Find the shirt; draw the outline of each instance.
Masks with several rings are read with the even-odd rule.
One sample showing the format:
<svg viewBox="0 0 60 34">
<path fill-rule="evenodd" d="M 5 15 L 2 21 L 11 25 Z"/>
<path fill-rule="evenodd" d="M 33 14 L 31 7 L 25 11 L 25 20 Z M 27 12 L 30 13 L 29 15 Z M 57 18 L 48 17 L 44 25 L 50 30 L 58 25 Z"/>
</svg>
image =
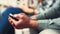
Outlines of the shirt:
<svg viewBox="0 0 60 34">
<path fill-rule="evenodd" d="M 49 9 L 45 12 L 42 14 L 41 13 L 37 15 L 36 14 L 36 18 L 38 22 L 38 30 L 45 29 L 55 29 L 60 30 L 60 0 L 55 0 L 55 1 L 51 7 L 49 7 Z"/>
</svg>

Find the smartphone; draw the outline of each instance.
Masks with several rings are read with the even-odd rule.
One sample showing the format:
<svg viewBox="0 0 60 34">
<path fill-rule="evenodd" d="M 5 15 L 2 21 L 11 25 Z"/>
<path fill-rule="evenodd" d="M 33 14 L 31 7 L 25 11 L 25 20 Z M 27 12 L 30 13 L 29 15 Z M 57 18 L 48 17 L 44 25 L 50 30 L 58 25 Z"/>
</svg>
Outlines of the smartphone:
<svg viewBox="0 0 60 34">
<path fill-rule="evenodd" d="M 12 16 L 14 15 L 10 13 L 9 16 L 15 20 L 18 21 L 18 19 Z"/>
</svg>

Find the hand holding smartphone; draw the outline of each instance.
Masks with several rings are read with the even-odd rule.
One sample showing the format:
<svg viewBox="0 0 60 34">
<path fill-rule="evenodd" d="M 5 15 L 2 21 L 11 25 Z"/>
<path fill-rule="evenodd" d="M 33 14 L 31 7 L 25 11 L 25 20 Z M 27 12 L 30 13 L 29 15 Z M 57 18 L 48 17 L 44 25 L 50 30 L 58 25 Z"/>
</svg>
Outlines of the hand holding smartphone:
<svg viewBox="0 0 60 34">
<path fill-rule="evenodd" d="M 14 15 L 10 13 L 9 16 L 15 20 L 18 21 L 18 19 L 12 16 Z"/>
</svg>

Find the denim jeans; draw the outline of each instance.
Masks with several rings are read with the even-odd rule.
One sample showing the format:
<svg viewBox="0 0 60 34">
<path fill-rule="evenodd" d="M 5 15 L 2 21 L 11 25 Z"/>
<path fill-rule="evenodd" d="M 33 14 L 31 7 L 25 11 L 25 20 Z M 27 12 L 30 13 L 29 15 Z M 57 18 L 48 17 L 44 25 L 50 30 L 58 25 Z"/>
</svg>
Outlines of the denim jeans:
<svg viewBox="0 0 60 34">
<path fill-rule="evenodd" d="M 10 7 L 8 8 L 3 12 L 2 17 L 0 21 L 0 34 L 14 34 L 14 29 L 11 25 L 8 20 L 8 16 L 10 13 L 15 14 L 24 12 L 19 8 L 16 8 Z"/>
</svg>

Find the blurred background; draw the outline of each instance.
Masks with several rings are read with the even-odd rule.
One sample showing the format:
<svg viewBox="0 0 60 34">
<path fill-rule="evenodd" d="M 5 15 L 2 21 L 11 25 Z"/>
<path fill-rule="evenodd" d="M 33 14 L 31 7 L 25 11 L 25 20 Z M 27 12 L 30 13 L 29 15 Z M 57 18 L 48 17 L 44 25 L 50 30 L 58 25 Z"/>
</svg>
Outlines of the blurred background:
<svg viewBox="0 0 60 34">
<path fill-rule="evenodd" d="M 0 9 L 3 5 L 3 7 L 8 6 L 16 6 L 17 2 L 17 0 L 0 0 Z"/>
</svg>

